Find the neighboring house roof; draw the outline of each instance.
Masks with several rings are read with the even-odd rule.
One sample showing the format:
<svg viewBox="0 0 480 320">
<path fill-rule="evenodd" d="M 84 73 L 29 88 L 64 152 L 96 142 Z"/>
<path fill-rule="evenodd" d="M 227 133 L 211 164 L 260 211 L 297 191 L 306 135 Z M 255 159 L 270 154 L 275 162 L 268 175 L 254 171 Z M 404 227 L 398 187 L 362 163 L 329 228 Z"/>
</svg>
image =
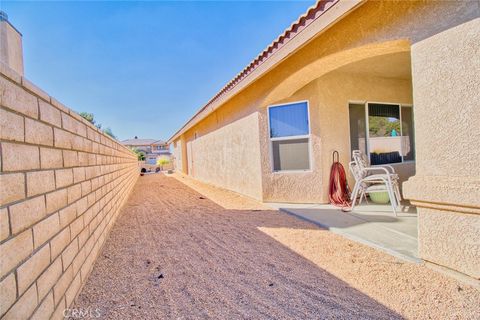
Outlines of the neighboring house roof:
<svg viewBox="0 0 480 320">
<path fill-rule="evenodd" d="M 124 145 L 135 146 L 147 146 L 155 144 L 165 144 L 165 142 L 161 140 L 149 139 L 143 139 L 137 138 L 135 139 L 129 139 L 121 141 L 121 143 Z"/>
<path fill-rule="evenodd" d="M 149 153 L 145 154 L 145 157 L 148 158 L 158 158 L 168 156 L 172 155 L 171 154 L 170 152 L 166 152 L 162 153 Z"/>
<path fill-rule="evenodd" d="M 190 118 L 167 142 L 170 143 L 180 135 L 213 111 L 243 89 L 275 66 L 285 58 L 304 45 L 314 37 L 342 18 L 345 14 L 364 2 L 364 0 L 319 0 L 301 16 L 250 63 L 228 83 L 211 99 Z M 278 61 L 274 61 L 268 66 L 264 68 L 265 62 L 281 51 L 285 55 L 279 55 Z M 324 16 L 327 12 L 332 13 L 325 17 L 323 23 L 317 23 L 320 17 Z M 313 32 L 306 32 L 315 22 L 315 26 Z M 296 37 L 302 33 L 307 35 L 303 37 Z M 298 38 L 302 38 L 298 41 L 291 41 Z M 256 73 L 257 69 L 262 71 Z M 290 44 L 296 42 L 291 46 Z"/>
</svg>

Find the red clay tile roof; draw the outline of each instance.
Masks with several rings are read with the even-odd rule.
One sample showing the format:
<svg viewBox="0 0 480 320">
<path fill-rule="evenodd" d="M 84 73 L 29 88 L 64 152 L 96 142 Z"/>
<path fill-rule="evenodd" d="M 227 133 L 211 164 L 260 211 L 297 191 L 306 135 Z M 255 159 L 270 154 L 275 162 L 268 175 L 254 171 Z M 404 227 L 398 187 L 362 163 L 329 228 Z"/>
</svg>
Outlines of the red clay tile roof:
<svg viewBox="0 0 480 320">
<path fill-rule="evenodd" d="M 169 140 L 173 138 L 199 114 L 206 109 L 221 97 L 231 90 L 257 68 L 276 52 L 308 26 L 322 15 L 322 14 L 341 0 L 317 0 L 317 2 L 306 11 L 306 13 L 301 16 L 264 50 L 248 65 L 229 82 L 211 99 L 188 120 Z"/>
<path fill-rule="evenodd" d="M 147 139 L 135 138 L 133 139 L 129 139 L 121 141 L 121 142 L 123 145 L 134 146 L 145 146 L 155 144 L 165 144 L 165 142 L 161 140 L 151 139 Z"/>
<path fill-rule="evenodd" d="M 340 0 L 318 0 L 316 4 L 308 9 L 306 13 L 301 16 L 288 28 L 253 60 L 253 61 L 238 74 L 226 85 L 210 100 L 207 103 L 202 109 L 207 107 L 225 93 L 234 87 L 238 83 L 244 79 L 245 77 L 277 51 L 284 45 L 292 39 L 306 27 L 320 16 L 328 8 Z"/>
</svg>

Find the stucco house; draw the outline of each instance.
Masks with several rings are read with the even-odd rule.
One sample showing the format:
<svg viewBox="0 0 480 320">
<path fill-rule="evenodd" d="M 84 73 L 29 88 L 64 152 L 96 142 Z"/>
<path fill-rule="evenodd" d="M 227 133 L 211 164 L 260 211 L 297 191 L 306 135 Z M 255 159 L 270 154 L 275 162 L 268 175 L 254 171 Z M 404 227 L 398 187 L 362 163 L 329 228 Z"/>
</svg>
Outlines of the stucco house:
<svg viewBox="0 0 480 320">
<path fill-rule="evenodd" d="M 422 259 L 480 279 L 480 133 L 478 129 L 480 92 L 480 9 L 478 1 L 382 1 L 332 0 L 317 2 L 224 87 L 167 141 L 172 144 L 176 168 L 193 178 L 237 192 L 265 202 L 328 203 L 328 180 L 333 151 L 339 151 L 341 161 L 345 166 L 350 160 L 351 150 L 362 149 L 372 163 L 391 163 L 401 175 L 403 196 L 418 208 L 419 253 Z"/>
<path fill-rule="evenodd" d="M 129 139 L 121 141 L 122 144 L 130 148 L 139 150 L 145 153 L 145 162 L 148 164 L 155 165 L 158 158 L 162 156 L 170 157 L 171 154 L 168 145 L 165 141 L 152 139 L 141 139 L 136 136 L 132 139 Z"/>
</svg>

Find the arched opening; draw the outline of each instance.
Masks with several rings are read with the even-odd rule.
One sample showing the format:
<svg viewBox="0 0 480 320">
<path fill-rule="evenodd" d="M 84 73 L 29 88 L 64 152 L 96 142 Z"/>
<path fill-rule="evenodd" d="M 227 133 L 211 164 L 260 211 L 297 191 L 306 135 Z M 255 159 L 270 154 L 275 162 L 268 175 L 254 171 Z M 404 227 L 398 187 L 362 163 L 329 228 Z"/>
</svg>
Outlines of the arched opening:
<svg viewBox="0 0 480 320">
<path fill-rule="evenodd" d="M 270 92 L 263 101 L 263 105 L 267 105 L 285 99 L 289 97 L 312 81 L 324 75 L 341 68 L 366 59 L 390 54 L 404 52 L 410 52 L 410 41 L 403 39 L 385 42 L 371 44 L 346 50 L 329 55 L 321 57 L 317 60 L 301 68 L 290 75 L 274 88 Z"/>
<path fill-rule="evenodd" d="M 348 171 L 348 164 L 351 160 L 352 150 L 362 150 L 371 165 L 392 165 L 400 177 L 400 184 L 415 173 L 414 108 L 413 101 L 410 44 L 406 41 L 401 40 L 386 43 L 374 44 L 341 52 L 321 59 L 298 70 L 279 84 L 266 98 L 264 106 L 292 104 L 308 100 L 309 110 L 311 170 L 299 172 L 283 172 L 267 167 L 264 182 L 267 200 L 274 202 L 328 203 L 328 186 L 333 152 L 337 150 L 340 154 L 340 161 L 346 168 L 350 186 L 354 185 L 355 181 Z M 369 198 L 369 203 L 364 202 L 356 213 L 361 219 L 342 229 L 361 230 L 366 238 L 371 237 L 366 226 L 378 223 L 396 231 L 397 240 L 389 242 L 393 236 L 388 232 L 384 233 L 385 246 L 392 250 L 413 258 L 418 258 L 416 234 L 416 209 L 406 203 L 397 211 L 408 220 L 396 218 L 389 205 L 375 205 Z M 316 216 L 327 221 L 318 221 L 323 224 L 328 224 L 328 217 L 338 216 L 338 212 L 333 215 L 330 207 Z M 298 213 L 306 218 L 313 217 L 313 212 L 300 207 Z M 273 138 L 270 144 L 271 149 L 278 138 Z M 265 113 L 266 121 L 270 121 L 269 115 Z M 358 223 L 366 225 L 357 229 Z M 278 153 L 272 161 L 278 161 Z M 284 152 L 288 157 L 288 149 Z M 270 154 L 266 148 L 265 154 Z"/>
</svg>

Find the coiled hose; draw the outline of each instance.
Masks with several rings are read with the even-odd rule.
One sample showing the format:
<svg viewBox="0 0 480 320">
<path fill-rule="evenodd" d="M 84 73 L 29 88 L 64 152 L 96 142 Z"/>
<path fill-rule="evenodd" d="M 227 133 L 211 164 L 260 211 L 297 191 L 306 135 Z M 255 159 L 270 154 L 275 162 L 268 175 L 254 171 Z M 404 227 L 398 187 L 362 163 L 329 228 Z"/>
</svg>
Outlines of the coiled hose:
<svg viewBox="0 0 480 320">
<path fill-rule="evenodd" d="M 333 161 L 331 168 L 329 184 L 329 199 L 331 204 L 344 208 L 351 207 L 350 195 L 350 191 L 347 183 L 346 174 L 343 165 L 339 161 L 339 153 L 335 150 L 332 155 Z"/>
</svg>

